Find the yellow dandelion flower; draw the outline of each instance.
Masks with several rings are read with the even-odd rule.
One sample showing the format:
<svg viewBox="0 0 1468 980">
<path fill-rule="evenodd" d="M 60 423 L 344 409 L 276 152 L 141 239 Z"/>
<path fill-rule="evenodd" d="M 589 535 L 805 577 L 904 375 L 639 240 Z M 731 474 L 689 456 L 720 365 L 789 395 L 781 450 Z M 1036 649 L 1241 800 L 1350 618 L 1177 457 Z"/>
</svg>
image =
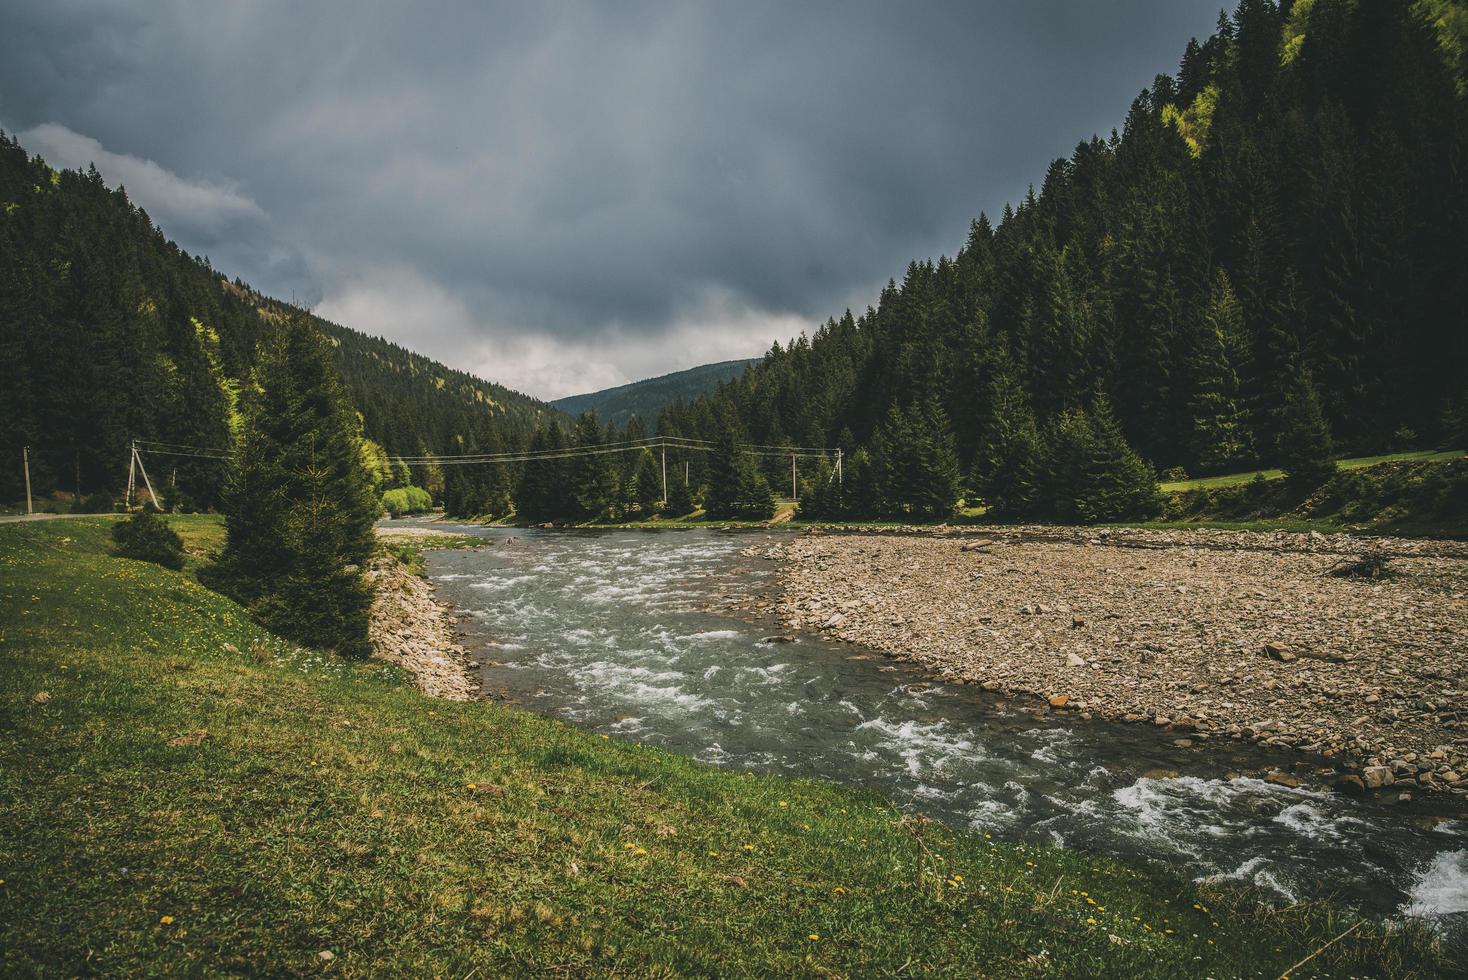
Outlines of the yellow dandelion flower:
<svg viewBox="0 0 1468 980">
<path fill-rule="evenodd" d="M 469 790 L 476 790 L 478 784 L 471 782 L 466 785 Z"/>
<path fill-rule="evenodd" d="M 782 808 L 788 808 L 788 803 L 784 800 L 780 800 L 778 805 Z"/>
<path fill-rule="evenodd" d="M 173 916 L 165 915 L 160 918 L 160 923 L 166 925 L 172 924 L 175 921 Z"/>
<path fill-rule="evenodd" d="M 818 942 L 821 938 L 819 934 L 815 933 L 808 934 L 808 939 L 813 942 Z"/>
<path fill-rule="evenodd" d="M 1098 922 L 1094 917 L 1089 917 L 1085 920 L 1087 925 L 1094 925 Z"/>
<path fill-rule="evenodd" d="M 755 848 L 752 844 L 743 845 L 743 850 L 749 852 L 753 852 Z"/>
<path fill-rule="evenodd" d="M 719 852 L 715 850 L 711 850 L 707 852 L 709 857 L 718 857 Z"/>
<path fill-rule="evenodd" d="M 838 886 L 833 887 L 833 894 L 838 895 L 843 895 L 846 893 L 846 889 L 842 886 Z M 3 881 L 0 881 L 0 884 L 3 884 Z"/>
</svg>

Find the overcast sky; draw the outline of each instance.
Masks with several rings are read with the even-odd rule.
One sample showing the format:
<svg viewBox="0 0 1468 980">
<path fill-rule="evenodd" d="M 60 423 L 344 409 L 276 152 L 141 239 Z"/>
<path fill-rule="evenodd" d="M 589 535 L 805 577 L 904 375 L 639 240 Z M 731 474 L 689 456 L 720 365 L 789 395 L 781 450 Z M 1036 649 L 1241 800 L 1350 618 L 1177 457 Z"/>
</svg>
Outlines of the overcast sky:
<svg viewBox="0 0 1468 980">
<path fill-rule="evenodd" d="M 120 183 L 180 245 L 267 292 L 539 397 L 557 397 L 763 350 L 850 307 L 860 311 L 911 259 L 954 253 L 980 210 L 995 214 L 1084 137 L 1118 128 L 1132 98 L 1159 72 L 1173 72 L 1187 40 L 1212 30 L 1221 0 L 971 0 L 959 3 L 789 3 L 485 2 L 0 0 L 0 125 L 58 167 L 96 164 L 110 184 Z"/>
</svg>

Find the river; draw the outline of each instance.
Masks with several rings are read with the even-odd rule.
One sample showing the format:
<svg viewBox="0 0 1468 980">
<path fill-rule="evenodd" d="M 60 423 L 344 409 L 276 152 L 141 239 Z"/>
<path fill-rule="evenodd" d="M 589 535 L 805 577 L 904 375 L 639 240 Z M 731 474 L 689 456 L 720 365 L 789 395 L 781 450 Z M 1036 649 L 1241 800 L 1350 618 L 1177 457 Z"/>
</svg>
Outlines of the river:
<svg viewBox="0 0 1468 980">
<path fill-rule="evenodd" d="M 762 643 L 773 627 L 709 612 L 730 592 L 760 592 L 774 587 L 774 565 L 739 554 L 770 535 L 699 530 L 659 531 L 554 531 L 453 527 L 485 538 L 487 549 L 431 552 L 427 570 L 441 597 L 462 610 L 465 647 L 480 661 L 483 686 L 532 710 L 614 737 L 655 745 L 720 766 L 829 779 L 878 789 L 899 805 L 995 838 L 1045 841 L 1138 862 L 1161 862 L 1194 877 L 1248 881 L 1284 900 L 1328 895 L 1375 914 L 1425 916 L 1461 938 L 1468 930 L 1468 820 L 1444 818 L 1440 804 L 1396 805 L 1229 776 L 1234 769 L 1258 769 L 1262 760 L 1246 745 L 1212 743 L 1207 752 L 1180 748 L 1151 728 L 1052 718 L 1038 720 L 974 688 L 937 683 L 873 653 L 805 634 L 792 643 Z"/>
</svg>

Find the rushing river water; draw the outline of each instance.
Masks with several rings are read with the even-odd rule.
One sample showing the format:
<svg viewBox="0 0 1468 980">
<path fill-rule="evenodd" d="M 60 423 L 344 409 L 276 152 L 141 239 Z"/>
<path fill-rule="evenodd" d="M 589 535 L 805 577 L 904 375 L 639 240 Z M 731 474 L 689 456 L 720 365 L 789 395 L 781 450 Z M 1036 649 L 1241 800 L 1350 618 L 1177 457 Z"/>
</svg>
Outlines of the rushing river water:
<svg viewBox="0 0 1468 980">
<path fill-rule="evenodd" d="M 1212 744 L 1207 752 L 1173 747 L 1170 738 L 1143 727 L 1033 718 L 969 687 L 941 685 L 848 645 L 805 635 L 793 643 L 761 643 L 772 628 L 707 612 L 725 593 L 773 587 L 771 563 L 738 556 L 761 537 L 708 530 L 572 532 L 466 528 L 493 548 L 432 553 L 427 567 L 442 596 L 464 612 L 465 645 L 481 661 L 485 689 L 505 692 L 528 708 L 592 730 L 667 748 L 713 764 L 865 785 L 950 824 L 1013 839 L 1041 840 L 1134 860 L 1164 862 L 1192 876 L 1250 881 L 1286 899 L 1328 895 L 1376 913 L 1431 917 L 1461 937 L 1468 921 L 1468 821 L 1424 817 L 1420 803 L 1403 807 L 1227 776 L 1232 768 L 1259 768 L 1245 746 Z M 1182 776 L 1143 775 L 1154 770 L 1179 770 Z"/>
</svg>

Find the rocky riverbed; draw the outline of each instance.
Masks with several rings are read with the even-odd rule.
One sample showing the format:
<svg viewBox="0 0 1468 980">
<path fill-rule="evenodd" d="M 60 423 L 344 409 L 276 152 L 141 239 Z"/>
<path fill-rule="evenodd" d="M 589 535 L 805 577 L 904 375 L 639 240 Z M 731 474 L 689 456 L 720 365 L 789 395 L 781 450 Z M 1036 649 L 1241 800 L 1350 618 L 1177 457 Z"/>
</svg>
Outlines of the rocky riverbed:
<svg viewBox="0 0 1468 980">
<path fill-rule="evenodd" d="M 1426 790 L 1468 796 L 1468 543 L 1253 532 L 1110 530 L 1022 527 L 978 534 L 943 529 L 886 533 L 812 533 L 748 553 L 781 562 L 781 594 L 769 611 L 790 630 L 814 630 L 916 662 L 940 677 L 1031 700 L 1035 712 L 1061 711 L 1164 728 L 1183 746 L 1203 746 L 1209 739 L 1234 738 L 1309 754 L 1344 770 L 1335 783 L 1346 792 L 1373 790 L 1404 796 Z M 1364 553 L 1374 560 L 1352 570 Z"/>
<path fill-rule="evenodd" d="M 415 685 L 427 695 L 453 700 L 471 700 L 478 696 L 479 684 L 470 673 L 471 661 L 459 642 L 452 608 L 434 597 L 434 588 L 427 580 L 409 571 L 396 557 L 386 553 L 375 558 L 367 575 L 375 587 L 369 632 L 376 657 L 401 666 L 415 677 Z M 386 541 L 398 536 L 431 547 L 432 537 L 443 532 L 417 528 L 400 529 L 381 535 Z"/>
</svg>

